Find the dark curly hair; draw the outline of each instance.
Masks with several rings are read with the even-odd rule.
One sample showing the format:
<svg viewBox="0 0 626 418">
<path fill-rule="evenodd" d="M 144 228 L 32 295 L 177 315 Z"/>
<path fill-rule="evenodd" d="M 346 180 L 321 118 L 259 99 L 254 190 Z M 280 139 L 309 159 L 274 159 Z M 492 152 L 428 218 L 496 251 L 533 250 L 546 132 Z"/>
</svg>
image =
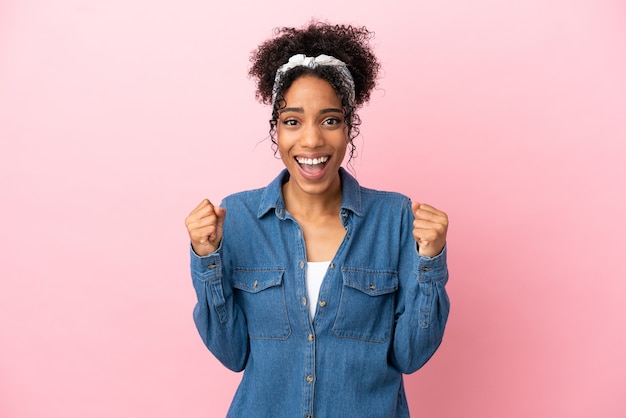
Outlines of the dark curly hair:
<svg viewBox="0 0 626 418">
<path fill-rule="evenodd" d="M 339 97 L 345 110 L 345 118 L 350 140 L 350 159 L 354 156 L 355 148 L 352 140 L 360 133 L 358 127 L 361 122 L 356 110 L 369 100 L 371 91 L 375 86 L 380 65 L 369 45 L 369 41 L 374 35 L 364 27 L 356 27 L 348 25 L 333 25 L 326 23 L 313 21 L 302 29 L 287 27 L 274 29 L 274 36 L 263 43 L 252 53 L 250 60 L 253 63 L 248 75 L 257 79 L 256 98 L 264 104 L 273 105 L 270 123 L 270 135 L 275 151 L 277 144 L 275 134 L 280 109 L 285 106 L 283 95 L 295 80 L 304 75 L 311 74 L 329 82 Z M 276 72 L 292 55 L 303 54 L 310 56 L 316 56 L 322 54 L 330 55 L 344 62 L 348 68 L 354 81 L 355 91 L 354 105 L 348 102 L 349 95 L 337 69 L 331 66 L 319 66 L 312 68 L 305 66 L 295 67 L 285 73 L 277 89 L 276 101 L 272 104 L 272 96 Z"/>
</svg>

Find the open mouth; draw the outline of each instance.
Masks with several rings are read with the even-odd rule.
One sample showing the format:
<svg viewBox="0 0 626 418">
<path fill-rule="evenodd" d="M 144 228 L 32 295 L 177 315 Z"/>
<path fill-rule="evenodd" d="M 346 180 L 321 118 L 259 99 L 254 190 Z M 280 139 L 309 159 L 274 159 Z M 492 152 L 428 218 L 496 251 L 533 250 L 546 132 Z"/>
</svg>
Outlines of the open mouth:
<svg viewBox="0 0 626 418">
<path fill-rule="evenodd" d="M 307 158 L 297 157 L 295 158 L 299 165 L 325 165 L 329 158 L 328 156 L 322 156 L 324 157 L 312 158 Z"/>
<path fill-rule="evenodd" d="M 304 172 L 310 175 L 314 175 L 318 174 L 322 172 L 326 166 L 330 158 L 329 156 L 322 156 L 318 157 L 312 158 L 299 157 L 295 157 L 296 161 L 302 170 Z"/>
</svg>

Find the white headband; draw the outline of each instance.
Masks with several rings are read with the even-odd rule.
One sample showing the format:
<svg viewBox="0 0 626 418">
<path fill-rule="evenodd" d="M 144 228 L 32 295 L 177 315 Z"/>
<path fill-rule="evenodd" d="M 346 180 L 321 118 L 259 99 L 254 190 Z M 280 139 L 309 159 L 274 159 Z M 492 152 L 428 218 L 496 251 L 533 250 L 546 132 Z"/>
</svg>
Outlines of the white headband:
<svg viewBox="0 0 626 418">
<path fill-rule="evenodd" d="M 309 57 L 304 54 L 298 54 L 290 57 L 289 61 L 283 65 L 277 70 L 274 82 L 272 94 L 272 103 L 274 105 L 281 79 L 287 71 L 295 67 L 302 66 L 306 66 L 310 68 L 314 68 L 320 66 L 332 66 L 337 68 L 342 78 L 342 84 L 348 89 L 348 101 L 350 106 L 354 106 L 355 100 L 355 90 L 354 81 L 345 63 L 334 57 L 322 54 L 315 57 Z"/>
</svg>

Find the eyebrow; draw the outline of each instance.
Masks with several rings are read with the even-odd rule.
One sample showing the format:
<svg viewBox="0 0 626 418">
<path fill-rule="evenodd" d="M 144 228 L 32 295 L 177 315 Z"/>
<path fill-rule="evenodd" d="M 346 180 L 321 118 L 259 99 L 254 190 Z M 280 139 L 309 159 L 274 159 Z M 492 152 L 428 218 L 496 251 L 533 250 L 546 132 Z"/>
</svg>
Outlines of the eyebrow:
<svg viewBox="0 0 626 418">
<path fill-rule="evenodd" d="M 280 113 L 289 112 L 304 113 L 304 108 L 300 107 L 285 107 L 287 108 L 280 109 Z M 326 109 L 321 109 L 319 113 L 321 114 L 332 113 L 344 113 L 343 109 L 333 108 L 324 108 Z"/>
</svg>

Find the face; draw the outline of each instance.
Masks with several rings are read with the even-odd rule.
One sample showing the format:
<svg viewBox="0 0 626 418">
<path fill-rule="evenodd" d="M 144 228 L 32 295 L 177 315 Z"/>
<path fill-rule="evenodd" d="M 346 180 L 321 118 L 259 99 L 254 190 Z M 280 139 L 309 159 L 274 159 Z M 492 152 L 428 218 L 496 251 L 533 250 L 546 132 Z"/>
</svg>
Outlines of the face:
<svg viewBox="0 0 626 418">
<path fill-rule="evenodd" d="M 277 134 L 278 150 L 282 160 L 291 175 L 287 185 L 293 192 L 320 195 L 339 192 L 341 187 L 338 172 L 345 156 L 349 140 L 341 100 L 328 82 L 315 76 L 305 75 L 294 81 L 284 95 L 286 107 L 280 111 L 277 126 Z"/>
</svg>

